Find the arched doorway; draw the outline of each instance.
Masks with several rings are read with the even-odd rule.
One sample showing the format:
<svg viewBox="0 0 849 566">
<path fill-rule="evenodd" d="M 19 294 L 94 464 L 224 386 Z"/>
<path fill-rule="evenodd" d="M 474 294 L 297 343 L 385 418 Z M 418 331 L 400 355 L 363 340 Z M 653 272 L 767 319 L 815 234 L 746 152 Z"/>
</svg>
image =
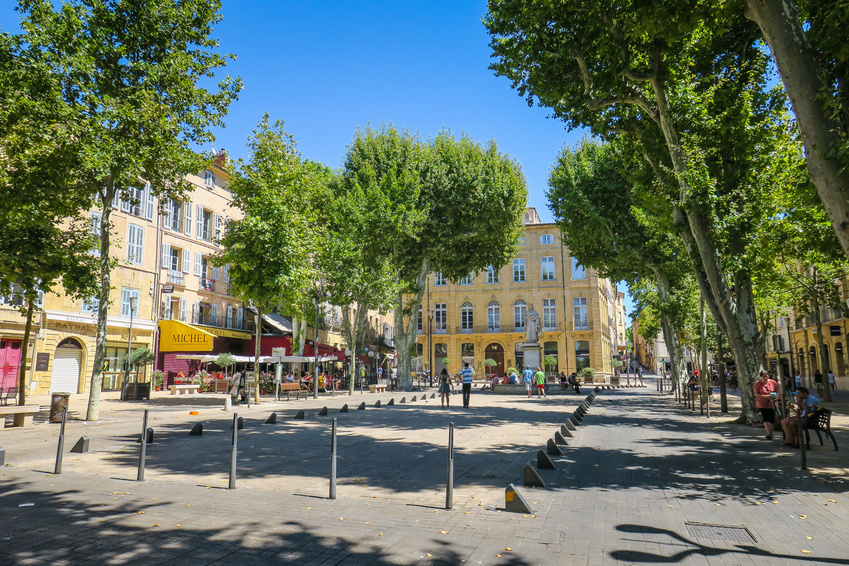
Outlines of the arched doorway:
<svg viewBox="0 0 849 566">
<path fill-rule="evenodd" d="M 843 344 L 839 342 L 835 344 L 834 350 L 836 362 L 835 375 L 840 376 L 846 376 L 846 371 L 843 348 Z"/>
<path fill-rule="evenodd" d="M 51 375 L 50 392 L 60 392 L 77 393 L 79 388 L 79 382 L 82 365 L 83 355 L 82 347 L 74 340 L 70 339 L 66 339 L 59 344 L 55 350 L 52 370 Z"/>
<path fill-rule="evenodd" d="M 493 359 L 496 363 L 495 367 L 485 368 L 486 373 L 490 374 L 494 373 L 500 376 L 504 375 L 505 371 L 504 360 L 504 349 L 499 343 L 491 343 L 486 347 L 484 359 Z"/>
</svg>

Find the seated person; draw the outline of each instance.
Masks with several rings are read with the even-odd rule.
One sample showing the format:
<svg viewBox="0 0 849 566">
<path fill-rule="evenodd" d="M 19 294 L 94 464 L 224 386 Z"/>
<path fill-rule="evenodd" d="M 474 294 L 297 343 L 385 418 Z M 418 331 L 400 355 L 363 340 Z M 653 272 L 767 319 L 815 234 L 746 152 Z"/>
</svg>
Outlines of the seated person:
<svg viewBox="0 0 849 566">
<path fill-rule="evenodd" d="M 498 384 L 499 379 L 497 375 L 493 375 L 492 379 L 491 380 L 491 387 L 494 391 L 495 386 Z"/>
<path fill-rule="evenodd" d="M 579 394 L 580 392 L 580 386 L 579 381 L 578 381 L 576 372 L 574 372 L 569 376 L 568 381 L 568 383 L 574 388 L 575 392 Z"/>
<path fill-rule="evenodd" d="M 690 391 L 697 391 L 699 390 L 699 386 L 698 377 L 694 375 L 692 375 L 689 380 L 687 384 L 687 386 Z"/>
<path fill-rule="evenodd" d="M 797 416 L 785 418 L 781 420 L 781 425 L 787 438 L 781 444 L 799 447 L 799 424 L 800 416 L 808 417 L 814 411 L 819 408 L 819 402 L 818 398 L 810 394 L 806 387 L 798 387 L 796 395 L 796 403 L 793 407 Z"/>
<path fill-rule="evenodd" d="M 559 378 L 561 386 L 564 391 L 567 389 L 567 378 L 565 374 L 565 372 L 561 372 Z"/>
<path fill-rule="evenodd" d="M 505 385 L 509 384 L 509 378 L 507 374 L 506 374 L 503 376 L 502 383 Z"/>
<path fill-rule="evenodd" d="M 515 371 L 515 370 L 510 372 L 509 377 L 509 383 L 514 386 L 517 382 L 518 377 Z"/>
</svg>

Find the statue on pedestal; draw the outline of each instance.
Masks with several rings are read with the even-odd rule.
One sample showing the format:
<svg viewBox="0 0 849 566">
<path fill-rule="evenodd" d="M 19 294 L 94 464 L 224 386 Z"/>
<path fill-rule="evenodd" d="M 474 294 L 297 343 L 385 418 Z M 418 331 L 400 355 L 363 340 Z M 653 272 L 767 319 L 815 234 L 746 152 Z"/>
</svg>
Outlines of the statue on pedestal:
<svg viewBox="0 0 849 566">
<path fill-rule="evenodd" d="M 534 344 L 538 343 L 541 321 L 538 313 L 531 304 L 525 314 L 525 342 L 528 343 Z"/>
</svg>

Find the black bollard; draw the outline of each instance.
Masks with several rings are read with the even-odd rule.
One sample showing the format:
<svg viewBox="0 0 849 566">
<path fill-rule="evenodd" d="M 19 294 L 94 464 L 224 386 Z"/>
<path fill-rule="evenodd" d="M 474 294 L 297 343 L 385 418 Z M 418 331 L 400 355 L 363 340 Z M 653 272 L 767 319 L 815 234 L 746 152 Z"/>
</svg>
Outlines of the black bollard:
<svg viewBox="0 0 849 566">
<path fill-rule="evenodd" d="M 454 479 L 453 475 L 454 467 L 453 457 L 454 451 L 454 444 L 453 440 L 454 434 L 454 422 L 449 423 L 449 435 L 448 456 L 447 479 L 446 500 L 445 509 L 449 510 L 453 508 L 453 485 Z"/>
<path fill-rule="evenodd" d="M 337 467 L 336 455 L 337 443 L 337 419 L 333 417 L 332 422 L 331 445 L 331 461 L 330 476 L 329 495 L 329 499 L 336 499 Z"/>
<path fill-rule="evenodd" d="M 142 436 L 143 441 L 138 444 L 140 444 L 139 451 L 138 462 L 137 481 L 144 481 L 144 477 L 146 454 L 147 439 L 145 438 L 148 430 L 148 418 L 149 410 L 145 408 L 143 417 Z"/>
<path fill-rule="evenodd" d="M 62 463 L 64 440 L 64 434 L 66 419 L 67 409 L 63 408 L 62 418 L 59 437 L 58 441 L 57 452 L 56 460 L 54 468 L 54 474 L 61 474 L 62 467 Z"/>
<path fill-rule="evenodd" d="M 6 454 L 4 446 L 0 446 L 0 466 L 4 466 L 5 464 L 5 456 Z"/>
<path fill-rule="evenodd" d="M 239 419 L 238 414 L 234 414 L 233 417 L 232 436 L 229 477 L 228 489 L 236 489 L 236 473 L 237 451 L 238 421 Z"/>
</svg>

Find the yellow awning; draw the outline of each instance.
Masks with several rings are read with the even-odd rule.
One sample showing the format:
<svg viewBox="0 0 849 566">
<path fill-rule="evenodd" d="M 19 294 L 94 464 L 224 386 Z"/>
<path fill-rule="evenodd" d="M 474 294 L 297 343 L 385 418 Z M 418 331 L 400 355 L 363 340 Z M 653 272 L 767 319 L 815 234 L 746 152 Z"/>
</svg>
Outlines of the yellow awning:
<svg viewBox="0 0 849 566">
<path fill-rule="evenodd" d="M 159 320 L 160 336 L 159 350 L 163 352 L 212 352 L 214 335 L 195 326 L 176 320 Z"/>
<path fill-rule="evenodd" d="M 252 338 L 255 336 L 250 333 L 224 328 L 212 327 L 206 327 L 202 330 L 220 337 L 247 340 Z"/>
</svg>

